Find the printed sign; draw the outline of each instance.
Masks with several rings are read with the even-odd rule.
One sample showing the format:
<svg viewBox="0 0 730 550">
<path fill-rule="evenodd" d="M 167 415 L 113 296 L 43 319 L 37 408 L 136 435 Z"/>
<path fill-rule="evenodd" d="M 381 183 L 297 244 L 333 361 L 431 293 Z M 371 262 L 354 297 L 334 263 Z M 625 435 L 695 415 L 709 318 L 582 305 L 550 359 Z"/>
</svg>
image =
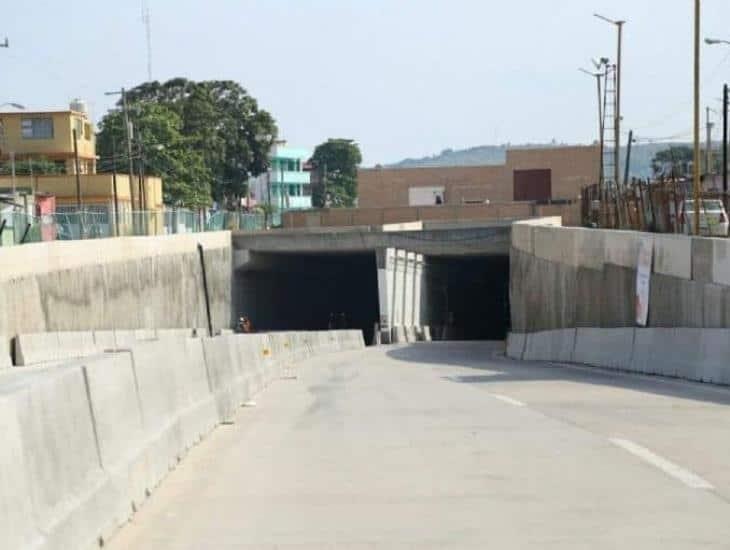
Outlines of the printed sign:
<svg viewBox="0 0 730 550">
<path fill-rule="evenodd" d="M 636 324 L 643 327 L 647 326 L 649 308 L 650 284 L 653 256 L 653 239 L 649 238 L 642 238 L 640 243 L 637 268 L 636 291 Z"/>
</svg>

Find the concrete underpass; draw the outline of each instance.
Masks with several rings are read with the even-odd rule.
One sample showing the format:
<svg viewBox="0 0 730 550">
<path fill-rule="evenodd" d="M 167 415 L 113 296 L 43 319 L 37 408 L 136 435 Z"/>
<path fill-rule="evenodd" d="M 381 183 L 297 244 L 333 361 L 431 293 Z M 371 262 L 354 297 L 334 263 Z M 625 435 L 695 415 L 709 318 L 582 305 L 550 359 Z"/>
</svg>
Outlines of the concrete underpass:
<svg viewBox="0 0 730 550">
<path fill-rule="evenodd" d="M 506 255 L 475 255 L 453 256 L 424 255 L 393 248 L 380 250 L 327 253 L 317 252 L 249 252 L 244 265 L 239 266 L 234 276 L 233 291 L 237 314 L 249 316 L 259 331 L 297 330 L 322 330 L 330 327 L 362 329 L 367 344 L 373 343 L 374 329 L 377 323 L 385 339 L 415 341 L 423 334 L 423 327 L 428 327 L 434 340 L 501 340 L 506 337 L 510 318 L 508 294 L 509 261 Z"/>
</svg>

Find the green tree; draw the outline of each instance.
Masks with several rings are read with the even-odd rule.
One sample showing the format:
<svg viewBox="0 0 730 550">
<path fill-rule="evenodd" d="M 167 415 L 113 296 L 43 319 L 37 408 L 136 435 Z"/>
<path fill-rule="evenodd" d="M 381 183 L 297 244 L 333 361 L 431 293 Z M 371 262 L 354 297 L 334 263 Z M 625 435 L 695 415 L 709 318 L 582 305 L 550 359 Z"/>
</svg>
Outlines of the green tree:
<svg viewBox="0 0 730 550">
<path fill-rule="evenodd" d="M 312 193 L 313 206 L 322 208 L 327 203 L 334 207 L 351 207 L 355 205 L 357 197 L 357 167 L 363 161 L 358 144 L 354 140 L 346 139 L 330 139 L 317 146 L 310 161 L 318 175 L 316 179 L 317 183 L 313 186 Z"/>
<path fill-rule="evenodd" d="M 652 170 L 655 176 L 671 176 L 678 177 L 683 176 L 689 173 L 689 165 L 693 162 L 694 154 L 693 148 L 688 146 L 683 145 L 677 146 L 673 145 L 668 148 L 657 152 L 652 160 Z"/>
<path fill-rule="evenodd" d="M 200 206 L 209 205 L 211 201 L 210 190 L 213 177 L 205 163 L 202 153 L 196 149 L 191 139 L 182 134 L 183 124 L 181 117 L 173 110 L 163 105 L 152 103 L 140 103 L 135 110 L 135 131 L 144 148 L 140 151 L 137 145 L 133 151 L 133 159 L 137 162 L 144 161 L 145 173 L 162 177 L 165 203 L 191 206 Z M 110 111 L 101 122 L 97 145 L 101 157 L 97 169 L 102 172 L 110 172 L 116 164 L 117 171 L 127 172 L 126 136 L 123 115 L 120 111 Z"/>
<path fill-rule="evenodd" d="M 166 185 L 181 187 L 170 192 L 175 195 L 185 197 L 191 192 L 200 197 L 203 187 L 208 186 L 208 196 L 231 208 L 247 193 L 246 182 L 250 176 L 257 176 L 266 170 L 269 150 L 277 137 L 277 128 L 273 118 L 268 112 L 259 108 L 257 102 L 238 83 L 231 81 L 209 81 L 197 82 L 177 77 L 164 83 L 147 82 L 129 91 L 127 95 L 132 121 L 139 127 L 147 151 L 149 143 L 162 144 L 168 147 L 167 136 L 155 134 L 158 127 L 154 124 L 150 125 L 153 130 L 149 137 L 145 133 L 147 106 L 151 104 L 166 108 L 166 117 L 177 117 L 174 124 L 180 139 L 172 149 L 176 154 L 172 156 L 183 165 L 179 167 L 189 180 L 176 183 L 167 178 Z M 103 139 L 104 124 L 98 142 L 109 143 Z M 192 189 L 186 187 L 193 182 L 197 182 Z"/>
</svg>

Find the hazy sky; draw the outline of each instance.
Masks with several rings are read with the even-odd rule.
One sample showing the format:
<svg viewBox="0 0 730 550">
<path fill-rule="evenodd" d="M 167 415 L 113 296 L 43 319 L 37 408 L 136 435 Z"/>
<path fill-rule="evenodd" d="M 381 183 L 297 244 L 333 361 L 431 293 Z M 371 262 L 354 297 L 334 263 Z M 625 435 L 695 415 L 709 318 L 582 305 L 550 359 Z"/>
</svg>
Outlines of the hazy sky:
<svg viewBox="0 0 730 550">
<path fill-rule="evenodd" d="M 293 145 L 311 147 L 329 137 L 351 137 L 361 144 L 366 165 L 390 162 L 406 157 L 438 153 L 441 149 L 510 142 L 544 141 L 589 142 L 596 138 L 595 82 L 576 69 L 589 66 L 591 56 L 615 56 L 615 28 L 592 17 L 594 11 L 625 20 L 624 125 L 642 138 L 689 137 L 692 125 L 692 0 L 149 0 L 152 20 L 153 76 L 157 81 L 179 76 L 195 79 L 232 79 L 241 83 L 277 120 L 282 136 Z M 64 106 L 74 96 L 87 99 L 97 120 L 113 102 L 103 91 L 133 86 L 146 79 L 146 47 L 138 0 L 44 0 L 4 3 L 0 34 L 10 37 L 10 49 L 0 49 L 0 102 L 17 101 L 31 108 Z M 703 47 L 703 100 L 719 111 L 722 81 L 730 81 L 730 46 Z M 730 39 L 730 1 L 703 0 L 703 34 Z"/>
</svg>

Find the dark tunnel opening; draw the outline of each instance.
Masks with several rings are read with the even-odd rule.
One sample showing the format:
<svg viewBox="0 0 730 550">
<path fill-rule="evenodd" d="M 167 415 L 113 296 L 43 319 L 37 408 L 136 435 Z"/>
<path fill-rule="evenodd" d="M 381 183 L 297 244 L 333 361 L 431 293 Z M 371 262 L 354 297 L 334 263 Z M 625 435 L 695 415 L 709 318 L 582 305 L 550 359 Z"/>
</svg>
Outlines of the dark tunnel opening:
<svg viewBox="0 0 730 550">
<path fill-rule="evenodd" d="M 430 278 L 429 292 L 432 333 L 437 339 L 460 340 L 505 340 L 510 327 L 509 280 L 509 257 L 505 255 L 491 256 L 453 257 L 432 257 L 428 258 Z"/>
<path fill-rule="evenodd" d="M 251 253 L 250 261 L 244 269 L 236 273 L 234 293 L 238 315 L 249 315 L 256 331 L 307 330 L 325 330 L 330 328 L 330 317 L 334 314 L 336 328 L 362 329 L 367 344 L 372 343 L 374 327 L 379 315 L 376 257 L 374 252 L 358 253 L 316 254 L 286 253 Z"/>
</svg>

